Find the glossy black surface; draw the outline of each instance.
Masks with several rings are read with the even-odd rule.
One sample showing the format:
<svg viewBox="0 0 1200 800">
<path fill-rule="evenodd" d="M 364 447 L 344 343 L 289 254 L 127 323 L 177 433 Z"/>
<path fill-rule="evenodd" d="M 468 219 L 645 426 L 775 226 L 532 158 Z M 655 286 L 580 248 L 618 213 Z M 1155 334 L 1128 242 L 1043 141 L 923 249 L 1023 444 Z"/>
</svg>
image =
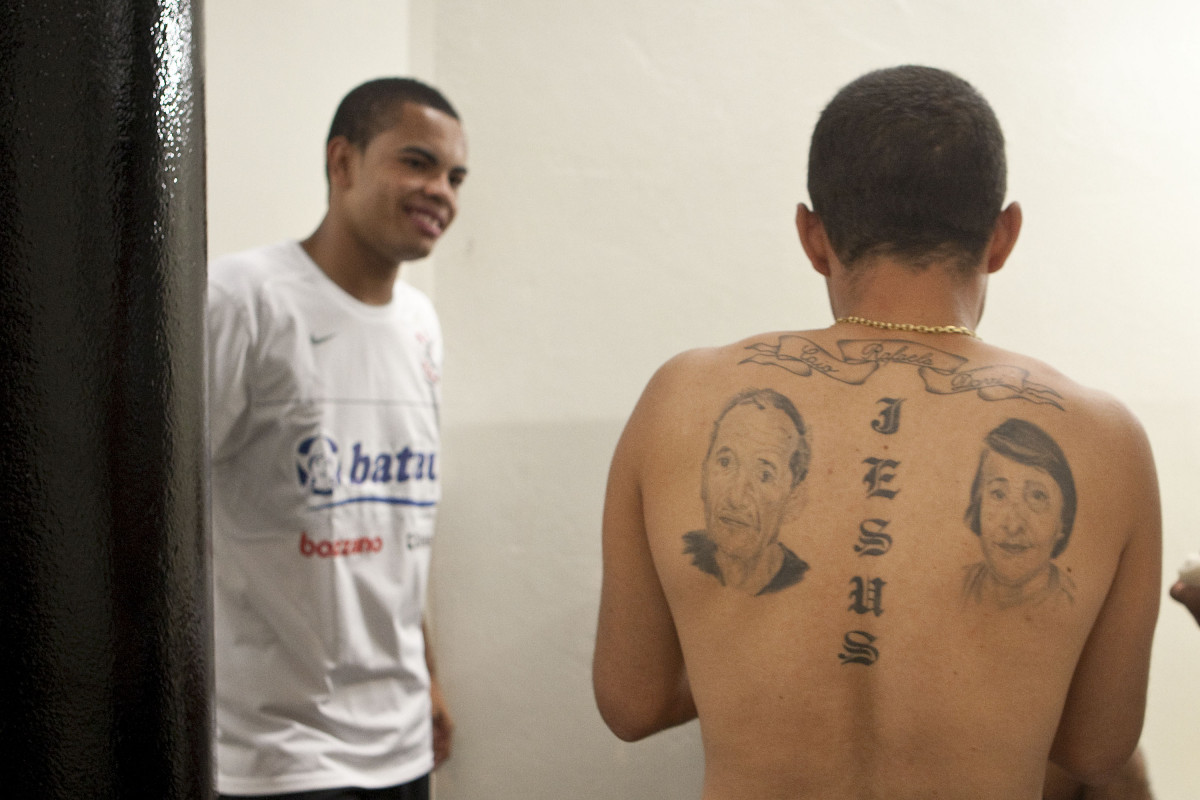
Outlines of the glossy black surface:
<svg viewBox="0 0 1200 800">
<path fill-rule="evenodd" d="M 203 110 L 199 1 L 78 0 L 71 2 L 8 0 L 0 4 L 0 554 L 0 749 L 0 796 L 18 798 L 202 798 L 211 796 L 209 683 L 211 654 L 207 580 L 203 343 L 205 263 Z"/>
</svg>

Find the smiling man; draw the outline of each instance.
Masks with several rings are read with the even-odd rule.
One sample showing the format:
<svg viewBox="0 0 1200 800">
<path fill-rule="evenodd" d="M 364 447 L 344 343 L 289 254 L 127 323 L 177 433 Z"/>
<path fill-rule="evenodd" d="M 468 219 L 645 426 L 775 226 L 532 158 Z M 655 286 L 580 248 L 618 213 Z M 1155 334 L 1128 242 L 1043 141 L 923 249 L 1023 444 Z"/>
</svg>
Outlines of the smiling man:
<svg viewBox="0 0 1200 800">
<path fill-rule="evenodd" d="M 441 329 L 429 298 L 398 279 L 402 263 L 428 256 L 455 216 L 466 160 L 465 140 L 457 112 L 438 91 L 412 79 L 386 78 L 362 84 L 342 99 L 327 139 L 328 211 L 313 235 L 229 256 L 211 264 L 208 302 L 218 787 L 224 798 L 249 796 L 317 800 L 376 798 L 420 800 L 429 796 L 429 772 L 449 754 L 452 723 L 434 677 L 423 621 L 426 584 L 440 484 L 438 412 L 442 355 Z"/>
</svg>

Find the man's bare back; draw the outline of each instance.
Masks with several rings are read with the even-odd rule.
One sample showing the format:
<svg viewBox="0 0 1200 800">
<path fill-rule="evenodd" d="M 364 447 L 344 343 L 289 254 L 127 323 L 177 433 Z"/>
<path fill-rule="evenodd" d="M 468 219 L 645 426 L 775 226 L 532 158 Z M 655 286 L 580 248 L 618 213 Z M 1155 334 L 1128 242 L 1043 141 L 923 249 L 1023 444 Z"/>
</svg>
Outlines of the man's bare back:
<svg viewBox="0 0 1200 800">
<path fill-rule="evenodd" d="M 1116 400 L 1080 386 L 1041 362 L 975 339 L 989 277 L 1006 262 L 1022 225 L 1019 205 L 1004 207 L 1003 137 L 989 106 L 967 83 L 938 69 L 903 67 L 869 74 L 845 87 L 821 115 L 810 152 L 809 190 L 814 206 L 797 209 L 797 230 L 812 267 L 825 277 L 836 323 L 828 329 L 764 334 L 721 348 L 689 351 L 668 362 L 649 382 L 613 457 L 604 516 L 604 574 L 593 675 L 598 707 L 614 733 L 631 741 L 699 716 L 705 753 L 705 799 L 848 798 L 1040 799 L 1048 758 L 1084 785 L 1102 783 L 1128 762 L 1140 735 L 1160 580 L 1160 515 L 1155 473 L 1145 434 Z"/>
<path fill-rule="evenodd" d="M 1135 421 L 1113 400 L 1078 386 L 1044 365 L 963 336 L 890 332 L 843 324 L 828 330 L 768 334 L 724 348 L 686 353 L 666 365 L 651 381 L 615 456 L 605 530 L 615 568 L 643 535 L 664 600 L 662 625 L 673 623 L 705 744 L 706 798 L 1040 797 L 1044 768 L 1088 633 L 1140 632 L 1105 656 L 1138 664 L 1149 645 L 1143 620 L 1154 613 L 1141 584 L 1155 579 L 1156 493 L 1145 440 Z M 1060 735 L 1067 750 L 1114 736 L 1133 749 L 1141 723 L 1141 702 L 1125 703 L 1121 680 L 1101 671 L 1080 680 L 1114 682 L 1105 705 L 1071 709 Z M 793 581 L 737 583 L 738 565 L 788 552 Z M 795 485 L 788 463 L 803 437 L 806 468 Z M 1113 586 L 1119 562 L 1130 596 Z M 784 403 L 798 412 L 805 433 L 800 435 Z"/>
</svg>

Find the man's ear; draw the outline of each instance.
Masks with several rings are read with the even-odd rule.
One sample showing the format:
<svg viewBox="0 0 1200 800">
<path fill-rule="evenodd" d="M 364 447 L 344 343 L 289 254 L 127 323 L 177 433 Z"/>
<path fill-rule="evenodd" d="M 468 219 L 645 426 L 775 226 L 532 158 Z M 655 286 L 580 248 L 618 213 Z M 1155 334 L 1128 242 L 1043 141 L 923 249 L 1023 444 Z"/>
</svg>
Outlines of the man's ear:
<svg viewBox="0 0 1200 800">
<path fill-rule="evenodd" d="M 328 141 L 326 148 L 326 165 L 329 182 L 331 187 L 344 188 L 350 185 L 353 181 L 355 158 L 359 155 L 359 151 L 350 142 L 345 136 L 336 136 Z"/>
<path fill-rule="evenodd" d="M 830 264 L 832 253 L 832 248 L 822 222 L 816 214 L 802 203 L 797 205 L 796 220 L 796 226 L 800 241 L 804 250 L 814 269 L 823 276 L 829 277 L 831 273 Z"/>
<path fill-rule="evenodd" d="M 986 260 L 987 273 L 991 274 L 999 270 L 1004 264 L 1013 250 L 1019 235 L 1023 219 L 1021 208 L 1017 202 L 1013 202 L 1006 208 L 1000 214 L 987 247 Z"/>
</svg>

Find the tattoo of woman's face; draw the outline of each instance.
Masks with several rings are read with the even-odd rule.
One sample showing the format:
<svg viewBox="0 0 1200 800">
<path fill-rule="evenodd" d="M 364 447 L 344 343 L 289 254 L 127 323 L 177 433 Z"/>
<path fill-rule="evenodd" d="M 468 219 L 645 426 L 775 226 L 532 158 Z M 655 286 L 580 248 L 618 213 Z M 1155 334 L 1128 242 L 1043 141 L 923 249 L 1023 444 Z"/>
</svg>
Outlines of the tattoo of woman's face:
<svg viewBox="0 0 1200 800">
<path fill-rule="evenodd" d="M 972 486 L 971 497 L 965 517 L 966 524 L 979 539 L 983 560 L 970 568 L 964 586 L 964 597 L 981 602 L 989 599 L 1003 607 L 1044 601 L 1049 598 L 1072 599 L 1071 581 L 1060 573 L 1053 560 L 1066 548 L 1073 527 L 1077 498 L 1072 474 L 1064 454 L 1055 441 L 1040 428 L 1024 420 L 1010 419 L 987 434 Z"/>
<path fill-rule="evenodd" d="M 983 456 L 981 468 L 982 493 L 980 512 L 980 536 L 983 555 L 995 580 L 1014 587 L 1024 584 L 1049 567 L 1054 547 L 1062 537 L 1062 492 L 1052 478 L 1043 470 L 1011 460 L 988 450 Z"/>
</svg>

